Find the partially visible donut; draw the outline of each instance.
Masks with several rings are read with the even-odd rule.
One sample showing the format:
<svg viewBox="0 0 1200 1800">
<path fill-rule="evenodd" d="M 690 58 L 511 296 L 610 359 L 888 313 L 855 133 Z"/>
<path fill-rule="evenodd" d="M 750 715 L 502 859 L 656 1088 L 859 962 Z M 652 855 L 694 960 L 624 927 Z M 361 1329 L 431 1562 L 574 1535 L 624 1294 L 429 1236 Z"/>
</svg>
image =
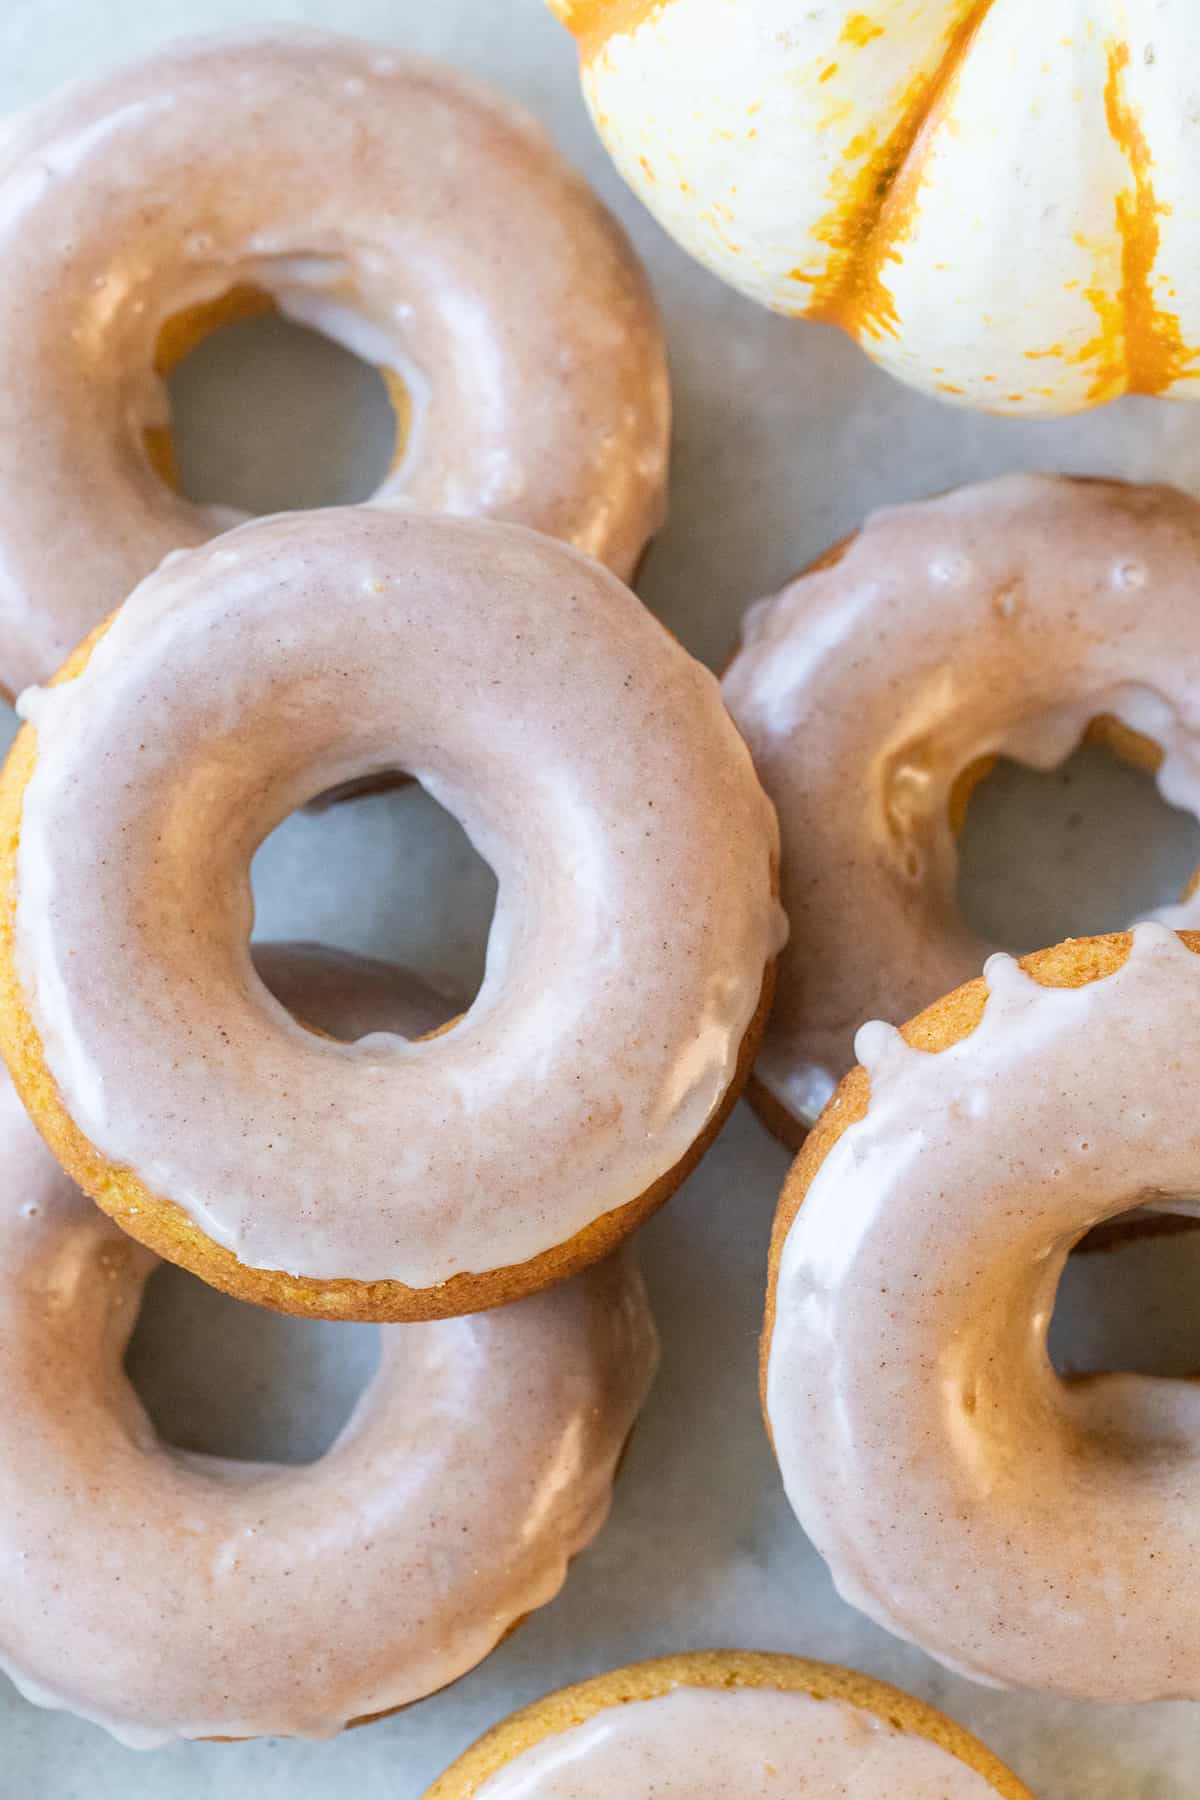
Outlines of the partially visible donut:
<svg viewBox="0 0 1200 1800">
<path fill-rule="evenodd" d="M 0 142 L 0 337 L 13 378 L 0 385 L 0 686 L 11 693 L 50 676 L 67 654 L 170 550 L 203 542 L 237 516 L 193 504 L 173 491 L 164 371 L 221 319 L 271 304 L 383 368 L 400 411 L 396 459 L 375 498 L 408 499 L 427 509 L 515 520 L 564 538 L 629 577 L 662 515 L 669 432 L 669 390 L 662 334 L 649 286 L 625 235 L 528 114 L 451 69 L 325 32 L 271 29 L 192 42 L 60 93 L 8 122 Z"/>
<path fill-rule="evenodd" d="M 769 1125 L 795 1149 L 853 1059 L 853 1033 L 866 1018 L 901 1021 L 974 974 L 992 948 L 969 927 L 957 904 L 957 841 L 971 787 L 998 754 L 1044 769 L 1063 761 L 1096 720 L 1117 749 L 1154 773 L 1164 796 L 1200 817 L 1200 501 L 1170 488 L 1019 474 L 875 513 L 851 539 L 747 615 L 741 647 L 724 674 L 723 691 L 780 817 L 783 896 L 791 928 L 751 1093 Z M 1198 901 L 1168 914 L 1174 925 L 1200 923 Z"/>
<path fill-rule="evenodd" d="M 611 1800 L 675 1794 L 688 1800 L 795 1800 L 799 1794 L 852 1796 L 861 1800 L 1032 1800 L 1024 1786 L 984 1746 L 944 1715 L 902 1691 L 854 1671 L 788 1656 L 738 1651 L 704 1651 L 669 1656 L 624 1668 L 551 1694 L 501 1723 L 464 1754 L 428 1791 L 424 1800 Z"/>
<path fill-rule="evenodd" d="M 1046 1339 L 1063 1265 L 1082 1235 L 1142 1203 L 1197 1211 L 1194 1072 L 1200 1059 L 1200 936 L 1145 922 L 1129 934 L 1073 940 L 1020 961 L 996 954 L 984 972 L 901 1028 L 871 1022 L 857 1034 L 859 1059 L 807 1140 L 783 1190 L 773 1236 L 762 1370 L 765 1412 L 790 1502 L 848 1602 L 974 1680 L 1111 1703 L 1200 1698 L 1199 1521 L 1189 1499 L 1200 1479 L 1200 1383 L 1116 1372 L 1063 1380 L 1051 1365 Z"/>
<path fill-rule="evenodd" d="M 78 1194 L 36 1135 L 7 1079 L 0 1080 L 0 1559 L 6 1572 L 0 1664 L 29 1700 L 91 1718 L 130 1746 L 147 1747 L 178 1738 L 332 1734 L 350 1722 L 419 1700 L 476 1665 L 523 1616 L 555 1595 L 571 1558 L 603 1524 L 617 1461 L 650 1382 L 657 1340 L 638 1273 L 624 1255 L 553 1292 L 476 1319 L 384 1328 L 380 1367 L 332 1448 L 310 1467 L 251 1464 L 183 1453 L 159 1441 L 121 1367 L 152 1258 Z M 382 1010 L 391 1028 L 425 1028 L 438 997 L 376 964 L 270 946 L 261 963 L 316 1028 L 348 1038 Z"/>
</svg>

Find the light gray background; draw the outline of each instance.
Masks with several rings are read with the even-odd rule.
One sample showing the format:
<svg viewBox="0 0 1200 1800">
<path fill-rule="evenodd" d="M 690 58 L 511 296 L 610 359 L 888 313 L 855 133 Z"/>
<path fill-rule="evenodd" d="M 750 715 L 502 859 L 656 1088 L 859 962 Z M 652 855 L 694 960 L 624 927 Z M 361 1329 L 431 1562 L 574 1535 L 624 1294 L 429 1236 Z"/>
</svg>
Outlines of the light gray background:
<svg viewBox="0 0 1200 1800">
<path fill-rule="evenodd" d="M 1183 1800 L 1200 1792 L 1200 1721 L 1193 1706 L 1102 1709 L 987 1691 L 951 1676 L 842 1606 L 784 1503 L 755 1402 L 755 1360 L 768 1226 L 788 1159 L 742 1107 L 699 1173 L 644 1235 L 644 1257 L 664 1341 L 664 1368 L 631 1450 L 608 1529 L 575 1566 L 565 1592 L 462 1684 L 403 1715 L 327 1744 L 188 1745 L 140 1758 L 90 1726 L 28 1706 L 0 1682 L 0 1800 L 311 1799 L 415 1800 L 447 1760 L 494 1719 L 553 1685 L 638 1656 L 715 1643 L 785 1649 L 850 1663 L 891 1678 L 946 1707 L 1006 1755 L 1042 1800 Z M 329 24 L 447 58 L 492 80 L 535 110 L 628 224 L 658 286 L 671 342 L 677 418 L 671 520 L 643 569 L 643 596 L 697 654 L 715 664 L 729 648 L 744 603 L 773 588 L 876 505 L 1010 468 L 1042 466 L 1200 484 L 1200 409 L 1132 402 L 1077 420 L 1022 425 L 953 411 L 892 384 L 834 332 L 773 319 L 723 289 L 676 252 L 619 186 L 593 137 L 579 98 L 571 45 L 537 0 L 330 0 L 278 6 L 262 0 L 0 0 L 0 108 L 15 106 L 174 35 L 267 19 Z M 1171 897 L 1200 851 L 1197 827 L 1165 809 L 1142 778 L 1089 751 L 1050 779 L 1005 771 L 980 791 L 964 848 L 976 921 L 1018 946 L 1121 923 L 1134 910 Z M 290 820 L 262 851 L 256 872 L 261 936 L 306 935 L 395 956 L 470 983 L 480 970 L 493 887 L 458 828 L 417 790 Z M 315 1456 L 332 1437 L 372 1364 L 370 1328 L 302 1325 L 236 1305 L 169 1270 L 155 1278 L 135 1349 L 135 1375 L 157 1419 L 174 1441 L 240 1455 Z M 174 384 L 192 487 L 263 506 L 345 497 L 382 444 L 387 425 L 370 378 L 274 327 L 248 327 L 210 345 Z M 1194 1296 L 1200 1287 L 1200 1245 L 1172 1239 L 1071 1268 L 1054 1335 L 1063 1364 L 1185 1371 L 1200 1367 Z"/>
</svg>

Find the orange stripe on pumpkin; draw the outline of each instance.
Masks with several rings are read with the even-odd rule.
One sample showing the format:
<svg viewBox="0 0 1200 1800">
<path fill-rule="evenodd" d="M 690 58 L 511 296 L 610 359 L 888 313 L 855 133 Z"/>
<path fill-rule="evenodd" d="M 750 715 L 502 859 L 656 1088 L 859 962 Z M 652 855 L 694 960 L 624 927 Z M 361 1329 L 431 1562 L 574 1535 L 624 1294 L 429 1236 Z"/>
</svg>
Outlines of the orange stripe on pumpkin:
<svg viewBox="0 0 1200 1800">
<path fill-rule="evenodd" d="M 644 23 L 667 10 L 674 0 L 549 0 L 551 9 L 575 36 L 579 44 L 581 57 L 585 62 L 591 60 L 611 38 L 617 35 L 630 35 Z"/>
<path fill-rule="evenodd" d="M 812 285 L 812 294 L 799 312 L 840 326 L 856 338 L 895 336 L 900 326 L 894 300 L 882 276 L 886 262 L 899 260 L 899 247 L 912 233 L 925 154 L 940 119 L 946 109 L 967 54 L 994 0 L 962 0 L 959 16 L 947 35 L 941 58 L 932 72 L 915 77 L 901 97 L 899 119 L 887 137 L 875 143 L 866 131 L 849 143 L 844 155 L 858 167 L 834 181 L 835 204 L 813 233 L 832 253 L 820 275 L 813 278 L 797 268 L 792 279 Z"/>
<path fill-rule="evenodd" d="M 1140 120 L 1125 91 L 1124 74 L 1132 58 L 1129 44 L 1123 40 L 1106 46 L 1108 70 L 1104 99 L 1108 131 L 1129 165 L 1133 184 L 1115 196 L 1116 221 L 1121 243 L 1121 287 L 1115 299 L 1103 291 L 1089 290 L 1087 296 L 1100 318 L 1100 332 L 1078 355 L 1078 361 L 1099 363 L 1090 398 L 1099 400 L 1124 390 L 1151 395 L 1162 393 L 1180 379 L 1195 377 L 1198 349 L 1189 347 L 1183 338 L 1178 315 L 1158 305 L 1154 272 L 1160 246 L 1160 218 L 1170 210 L 1156 198 L 1152 180 L 1153 159 Z"/>
</svg>

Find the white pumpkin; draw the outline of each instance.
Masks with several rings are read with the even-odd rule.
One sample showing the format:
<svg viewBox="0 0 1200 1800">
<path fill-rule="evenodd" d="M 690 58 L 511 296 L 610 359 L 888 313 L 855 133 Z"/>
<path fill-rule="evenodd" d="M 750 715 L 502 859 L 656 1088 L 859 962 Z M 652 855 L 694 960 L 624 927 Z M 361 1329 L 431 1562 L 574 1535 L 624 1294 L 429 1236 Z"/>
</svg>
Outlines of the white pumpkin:
<svg viewBox="0 0 1200 1800">
<path fill-rule="evenodd" d="M 675 239 L 724 279 L 775 310 L 840 324 L 887 370 L 926 390 L 1003 412 L 1046 413 L 1079 410 L 1128 391 L 1200 398 L 1200 0 L 797 0 L 549 0 L 580 41 L 585 92 L 596 124 L 622 174 Z"/>
</svg>

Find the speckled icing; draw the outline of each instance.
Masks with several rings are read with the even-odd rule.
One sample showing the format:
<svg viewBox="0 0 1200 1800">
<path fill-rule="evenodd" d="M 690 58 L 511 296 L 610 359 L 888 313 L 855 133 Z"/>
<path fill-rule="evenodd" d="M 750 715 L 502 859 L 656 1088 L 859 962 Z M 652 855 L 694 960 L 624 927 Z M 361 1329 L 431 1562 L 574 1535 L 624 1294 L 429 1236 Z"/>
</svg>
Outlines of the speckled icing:
<svg viewBox="0 0 1200 1800">
<path fill-rule="evenodd" d="M 474 1666 L 514 1622 L 558 1591 L 569 1560 L 603 1524 L 616 1462 L 648 1386 L 657 1355 L 654 1330 L 636 1268 L 623 1256 L 547 1294 L 475 1318 L 380 1328 L 381 1366 L 331 1450 L 309 1468 L 239 1463 L 180 1452 L 159 1441 L 122 1371 L 122 1357 L 154 1259 L 80 1196 L 44 1148 L 5 1078 L 0 1081 L 0 1563 L 0 1665 L 31 1701 L 83 1714 L 135 1748 L 200 1735 L 331 1734 L 350 1719 L 417 1700 Z M 288 969 L 274 948 L 263 966 L 303 999 L 306 1016 L 325 1030 L 353 1032 L 379 968 L 344 963 L 310 986 L 311 962 Z M 392 1027 L 422 1024 L 421 1009 L 393 1001 Z"/>
<path fill-rule="evenodd" d="M 858 1033 L 857 1051 L 871 1079 L 868 1114 L 845 1131 L 822 1163 L 783 1244 L 765 1391 L 773 1439 L 792 1505 L 848 1601 L 974 1679 L 1115 1703 L 1200 1695 L 1200 1386 L 1191 1381 L 1112 1373 L 1066 1382 L 1053 1372 L 1045 1344 L 1057 1286 L 1070 1247 L 1089 1229 L 1139 1202 L 1194 1201 L 1199 1188 L 1193 1075 L 1200 1058 L 1200 960 L 1159 923 L 1137 926 L 1131 954 L 1119 971 L 1078 989 L 1042 989 L 1006 955 L 989 960 L 983 1021 L 964 1039 L 937 1054 L 911 1049 L 892 1027 L 873 1022 Z"/>
<path fill-rule="evenodd" d="M 904 1020 L 975 974 L 991 946 L 969 929 L 957 906 L 957 845 L 948 810 L 955 779 L 976 760 L 998 752 L 1040 769 L 1062 762 L 1095 716 L 1111 714 L 1163 747 L 1159 786 L 1166 799 L 1200 816 L 1200 633 L 1196 597 L 1200 555 L 1200 504 L 1173 490 L 1023 474 L 874 514 L 835 565 L 811 571 L 746 615 L 743 646 L 725 676 L 724 693 L 779 813 L 783 847 L 782 893 L 792 928 L 756 1073 L 776 1100 L 803 1124 L 811 1123 L 852 1061 L 853 1032 L 865 1018 Z M 1200 903 L 1169 917 L 1177 925 L 1200 923 Z"/>
<path fill-rule="evenodd" d="M 416 1288 L 528 1260 L 640 1195 L 680 1161 L 722 1103 L 784 924 L 773 890 L 775 819 L 713 680 L 605 569 L 560 544 L 514 527 L 363 507 L 264 519 L 171 562 L 132 596 L 76 681 L 22 697 L 37 732 L 37 766 L 25 793 L 18 862 L 14 950 L 20 982 L 66 1108 L 89 1139 L 251 1265 L 329 1278 L 399 1279 Z M 412 772 L 462 823 L 500 882 L 483 985 L 464 1021 L 428 1044 L 374 1035 L 351 1047 L 314 1040 L 269 1000 L 248 965 L 251 855 L 262 838 L 297 805 L 344 780 L 397 765 Z"/>
<path fill-rule="evenodd" d="M 646 280 L 621 230 L 526 113 L 451 70 L 328 34 L 290 29 L 222 37 L 167 50 L 96 82 L 75 85 L 9 123 L 0 146 L 0 341 L 15 378 L 0 385 L 0 682 L 11 691 L 48 676 L 82 637 L 175 547 L 198 544 L 229 522 L 229 511 L 200 508 L 168 490 L 147 461 L 142 432 L 167 421 L 166 395 L 153 367 L 160 327 L 176 313 L 246 282 L 272 293 L 283 311 L 402 375 L 414 411 L 406 456 L 378 491 L 436 510 L 510 518 L 563 537 L 628 576 L 662 514 L 670 404 L 661 332 Z"/>
<path fill-rule="evenodd" d="M 576 1727 L 539 1741 L 478 1786 L 476 1800 L 677 1800 L 796 1800 L 811 1793 L 813 1800 L 994 1800 L 994 1786 L 933 1741 L 897 1729 L 869 1712 L 839 1700 L 817 1700 L 804 1693 L 757 1689 L 679 1689 L 660 1697 L 607 1707 Z"/>
</svg>

